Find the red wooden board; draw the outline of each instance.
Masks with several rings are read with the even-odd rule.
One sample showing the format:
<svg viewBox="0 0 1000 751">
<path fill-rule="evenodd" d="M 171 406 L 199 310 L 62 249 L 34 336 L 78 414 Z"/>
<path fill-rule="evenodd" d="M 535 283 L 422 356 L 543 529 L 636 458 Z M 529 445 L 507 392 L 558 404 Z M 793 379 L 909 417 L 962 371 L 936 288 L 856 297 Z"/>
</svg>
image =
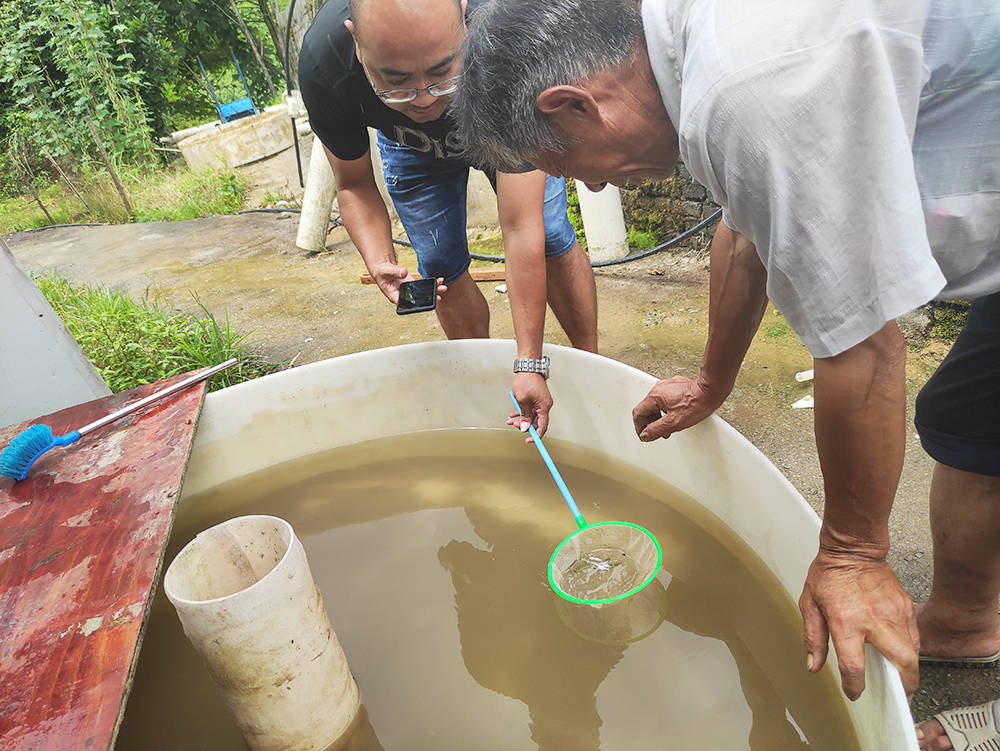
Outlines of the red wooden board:
<svg viewBox="0 0 1000 751">
<path fill-rule="evenodd" d="M 159 571 L 205 389 L 204 381 L 88 435 L 68 447 L 57 447 L 42 456 L 22 483 L 0 477 L 0 747 L 6 751 L 111 749 L 131 682 L 146 612 Z M 56 435 L 67 433 L 187 376 L 179 376 L 0 430 L 0 447 L 31 424 L 47 423 Z"/>
</svg>

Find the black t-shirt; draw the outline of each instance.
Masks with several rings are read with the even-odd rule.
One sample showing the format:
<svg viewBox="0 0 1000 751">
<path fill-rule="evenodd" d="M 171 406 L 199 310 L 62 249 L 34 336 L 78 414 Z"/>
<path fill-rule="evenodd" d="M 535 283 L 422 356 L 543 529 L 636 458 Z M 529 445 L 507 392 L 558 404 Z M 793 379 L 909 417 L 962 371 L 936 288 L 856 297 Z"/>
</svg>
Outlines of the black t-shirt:
<svg viewBox="0 0 1000 751">
<path fill-rule="evenodd" d="M 344 23 L 349 17 L 348 0 L 329 0 L 318 12 L 304 38 L 299 57 L 299 85 L 304 103 L 309 113 L 310 125 L 314 133 L 335 156 L 343 160 L 358 159 L 368 152 L 369 144 L 367 127 L 374 127 L 393 141 L 440 158 L 461 159 L 467 151 L 454 132 L 448 114 L 427 123 L 418 123 L 384 104 L 375 94 L 356 56 L 354 40 Z M 484 0 L 469 0 L 467 7 L 467 16 Z"/>
</svg>

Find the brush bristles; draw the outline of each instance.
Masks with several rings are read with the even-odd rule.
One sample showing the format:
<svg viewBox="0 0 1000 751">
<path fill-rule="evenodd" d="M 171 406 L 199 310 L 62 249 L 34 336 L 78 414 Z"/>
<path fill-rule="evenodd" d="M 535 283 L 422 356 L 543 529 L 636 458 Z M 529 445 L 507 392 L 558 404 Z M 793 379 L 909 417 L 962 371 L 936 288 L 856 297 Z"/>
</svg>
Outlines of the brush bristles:
<svg viewBox="0 0 1000 751">
<path fill-rule="evenodd" d="M 0 454 L 0 474 L 18 480 L 22 480 L 31 466 L 37 458 L 55 445 L 53 433 L 48 425 L 38 424 L 30 427 L 15 437 Z"/>
</svg>

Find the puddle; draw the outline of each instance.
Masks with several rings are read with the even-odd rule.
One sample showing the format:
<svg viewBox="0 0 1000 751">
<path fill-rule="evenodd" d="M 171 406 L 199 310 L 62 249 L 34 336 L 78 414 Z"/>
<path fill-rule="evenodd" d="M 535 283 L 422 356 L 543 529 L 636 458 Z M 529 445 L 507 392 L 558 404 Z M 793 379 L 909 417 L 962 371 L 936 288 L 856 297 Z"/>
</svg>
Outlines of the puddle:
<svg viewBox="0 0 1000 751">
<path fill-rule="evenodd" d="M 200 530 L 238 514 L 271 513 L 288 519 L 304 542 L 314 577 L 361 690 L 368 716 L 347 748 L 356 751 L 403 751 L 484 749 L 562 751 L 638 751 L 669 748 L 703 748 L 721 751 L 858 751 L 834 673 L 807 674 L 796 606 L 749 550 L 693 502 L 652 477 L 554 439 L 548 446 L 589 522 L 617 519 L 643 524 L 658 538 L 664 550 L 652 631 L 630 644 L 605 644 L 586 639 L 564 622 L 546 579 L 547 558 L 575 524 L 544 467 L 515 432 L 436 431 L 380 440 L 311 457 L 182 501 L 166 561 Z M 194 649 L 186 642 L 172 607 L 157 594 L 116 750 L 207 749 L 222 751 L 246 748 Z"/>
</svg>

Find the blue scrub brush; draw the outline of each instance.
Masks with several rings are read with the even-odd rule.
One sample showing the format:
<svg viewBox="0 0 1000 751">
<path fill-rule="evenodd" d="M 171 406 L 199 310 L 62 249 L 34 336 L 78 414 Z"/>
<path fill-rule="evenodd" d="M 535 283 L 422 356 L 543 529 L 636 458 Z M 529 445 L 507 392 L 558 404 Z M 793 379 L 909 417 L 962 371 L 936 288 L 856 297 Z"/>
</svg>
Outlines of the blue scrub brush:
<svg viewBox="0 0 1000 751">
<path fill-rule="evenodd" d="M 61 436 L 54 436 L 50 427 L 43 424 L 33 425 L 14 437 L 0 455 L 0 475 L 12 478 L 19 481 L 24 480 L 33 464 L 45 453 L 56 446 L 66 446 L 78 440 L 83 436 L 147 405 L 162 398 L 184 389 L 193 384 L 206 379 L 218 372 L 232 366 L 238 361 L 235 357 L 200 373 L 192 376 L 129 405 L 83 427 Z"/>
</svg>

